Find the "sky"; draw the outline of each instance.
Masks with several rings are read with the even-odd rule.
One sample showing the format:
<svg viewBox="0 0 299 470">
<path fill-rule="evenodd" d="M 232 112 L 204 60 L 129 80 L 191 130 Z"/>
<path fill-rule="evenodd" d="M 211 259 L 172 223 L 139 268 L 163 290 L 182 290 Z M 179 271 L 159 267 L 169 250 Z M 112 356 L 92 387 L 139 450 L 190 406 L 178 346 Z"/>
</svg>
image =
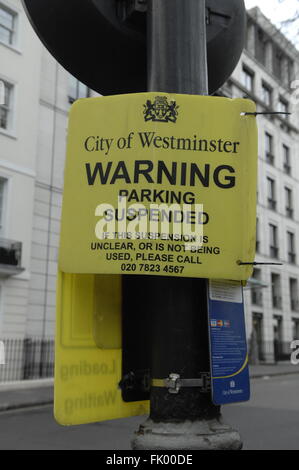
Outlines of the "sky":
<svg viewBox="0 0 299 470">
<path fill-rule="evenodd" d="M 259 6 L 263 13 L 268 17 L 275 23 L 277 23 L 291 16 L 297 11 L 299 10 L 299 4 L 298 0 L 284 0 L 282 3 L 278 0 L 264 0 L 260 1 L 252 0 L 245 0 L 246 8 L 250 8 L 255 6 Z"/>
<path fill-rule="evenodd" d="M 246 8 L 251 8 L 255 6 L 259 6 L 262 11 L 273 23 L 279 27 L 281 22 L 292 17 L 295 13 L 299 11 L 299 0 L 283 0 L 285 1 L 277 0 L 245 0 Z M 298 24 L 289 28 L 288 38 L 294 42 L 298 43 Z"/>
</svg>

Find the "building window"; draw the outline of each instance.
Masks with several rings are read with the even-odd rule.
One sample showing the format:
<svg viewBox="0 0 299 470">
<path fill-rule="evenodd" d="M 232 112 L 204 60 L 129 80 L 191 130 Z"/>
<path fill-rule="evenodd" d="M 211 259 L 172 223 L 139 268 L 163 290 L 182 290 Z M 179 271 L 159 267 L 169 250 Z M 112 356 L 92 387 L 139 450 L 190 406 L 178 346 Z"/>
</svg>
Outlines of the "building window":
<svg viewBox="0 0 299 470">
<path fill-rule="evenodd" d="M 254 91 L 254 73 L 245 67 L 243 67 L 242 72 L 242 82 L 243 86 L 249 91 L 252 92 Z"/>
<path fill-rule="evenodd" d="M 287 66 L 287 77 L 288 85 L 292 84 L 291 83 L 295 78 L 294 70 L 295 70 L 294 66 L 294 62 L 290 59 L 288 57 Z"/>
<path fill-rule="evenodd" d="M 69 97 L 69 102 L 72 103 L 78 99 L 83 98 L 88 98 L 90 95 L 90 89 L 85 85 L 74 77 L 70 75 L 69 84 L 69 94 L 68 99 Z"/>
<path fill-rule="evenodd" d="M 288 262 L 291 264 L 296 264 L 296 256 L 295 241 L 295 237 L 294 233 L 288 231 L 287 234 L 288 255 Z"/>
<path fill-rule="evenodd" d="M 294 278 L 290 278 L 289 280 L 290 296 L 290 302 L 291 310 L 295 312 L 299 312 L 299 305 L 298 286 L 298 280 Z"/>
<path fill-rule="evenodd" d="M 5 222 L 6 202 L 6 197 L 7 179 L 0 177 L 0 237 L 3 237 L 5 234 Z"/>
<path fill-rule="evenodd" d="M 291 175 L 291 166 L 290 151 L 289 147 L 285 145 L 283 145 L 283 165 L 284 171 L 286 174 Z"/>
<path fill-rule="evenodd" d="M 285 100 L 282 98 L 280 98 L 279 101 L 278 107 L 278 111 L 282 113 L 288 113 L 289 111 L 289 103 Z M 288 118 L 288 114 L 286 114 L 282 116 L 286 119 Z"/>
<path fill-rule="evenodd" d="M 266 160 L 269 164 L 274 165 L 273 143 L 273 136 L 266 132 L 265 135 L 265 152 Z"/>
<path fill-rule="evenodd" d="M 13 87 L 12 85 L 7 83 L 8 82 L 3 82 L 4 84 L 4 100 L 3 104 L 0 104 L 0 129 L 9 130 L 11 126 L 12 108 L 12 97 Z"/>
<path fill-rule="evenodd" d="M 272 92 L 271 88 L 267 84 L 263 82 L 262 85 L 262 97 L 263 101 L 268 107 L 272 107 Z"/>
<path fill-rule="evenodd" d="M 280 80 L 282 79 L 282 68 L 283 56 L 283 52 L 277 47 L 273 47 L 273 71 L 275 76 Z"/>
<path fill-rule="evenodd" d="M 293 207 L 293 195 L 292 190 L 287 187 L 285 187 L 286 206 L 286 214 L 289 218 L 293 219 L 294 212 Z"/>
<path fill-rule="evenodd" d="M 256 252 L 259 253 L 260 253 L 260 235 L 259 224 L 259 220 L 257 217 L 256 224 Z"/>
<path fill-rule="evenodd" d="M 267 179 L 268 189 L 268 208 L 275 211 L 277 203 L 276 202 L 276 196 L 275 181 L 271 178 L 268 177 Z"/>
<path fill-rule="evenodd" d="M 299 338 L 299 320 L 298 318 L 294 318 L 293 321 L 293 340 L 298 340 Z"/>
<path fill-rule="evenodd" d="M 268 39 L 263 30 L 259 28 L 256 29 L 255 46 L 255 55 L 256 59 L 264 65 L 266 65 L 266 55 Z"/>
<path fill-rule="evenodd" d="M 1 42 L 8 45 L 13 45 L 15 41 L 15 34 L 16 14 L 0 3 L 0 42 Z"/>
<path fill-rule="evenodd" d="M 278 106 L 278 111 L 282 113 L 283 113 L 282 116 L 283 119 L 289 119 L 289 113 L 288 115 L 289 109 L 289 104 L 285 99 L 280 97 L 279 99 Z"/>
<path fill-rule="evenodd" d="M 253 312 L 252 317 L 252 324 L 253 328 L 252 333 L 252 344 L 251 359 L 258 359 L 262 361 L 265 359 L 264 354 L 264 348 L 263 325 L 263 316 L 261 313 Z"/>
<path fill-rule="evenodd" d="M 282 307 L 281 287 L 280 275 L 273 273 L 271 275 L 272 296 L 272 302 L 273 308 L 277 309 L 281 309 Z"/>
<path fill-rule="evenodd" d="M 273 316 L 273 320 L 274 326 L 273 324 L 274 350 L 274 357 L 275 363 L 284 358 L 284 354 L 283 335 L 283 320 L 282 316 L 275 315 Z"/>
<path fill-rule="evenodd" d="M 251 300 L 253 305 L 259 306 L 263 306 L 263 298 L 261 288 L 259 285 L 258 287 L 254 285 L 253 286 L 251 290 Z M 257 269 L 255 269 L 252 276 L 255 281 L 257 281 L 257 284 L 261 283 L 261 270 Z"/>
<path fill-rule="evenodd" d="M 277 232 L 277 228 L 275 225 L 271 224 L 269 224 L 270 236 L 270 257 L 276 259 L 280 258 L 279 257 L 278 239 Z"/>
<path fill-rule="evenodd" d="M 4 105 L 5 103 L 5 85 L 3 81 L 3 80 L 0 79 L 0 105 Z"/>
<path fill-rule="evenodd" d="M 247 25 L 245 33 L 246 34 L 245 43 L 245 47 L 250 53 L 252 49 L 252 37 L 254 33 L 255 35 L 255 24 L 251 22 L 249 18 L 247 20 Z"/>
</svg>

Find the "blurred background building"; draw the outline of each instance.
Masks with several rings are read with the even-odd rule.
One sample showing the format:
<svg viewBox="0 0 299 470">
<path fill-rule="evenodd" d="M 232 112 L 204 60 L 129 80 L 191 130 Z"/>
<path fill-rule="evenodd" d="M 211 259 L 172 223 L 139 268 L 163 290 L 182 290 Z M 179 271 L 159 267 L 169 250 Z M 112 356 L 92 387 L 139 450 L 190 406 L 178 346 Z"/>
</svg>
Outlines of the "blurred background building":
<svg viewBox="0 0 299 470">
<path fill-rule="evenodd" d="M 19 0 L 0 0 L 0 80 L 4 81 L 5 99 L 0 108 L 0 337 L 6 340 L 6 366 L 1 366 L 0 373 L 3 380 L 50 374 L 53 368 L 53 343 L 55 324 L 55 298 L 56 278 L 66 141 L 68 112 L 72 102 L 79 98 L 95 95 L 92 91 L 72 77 L 57 63 L 42 45 L 30 25 Z"/>
<path fill-rule="evenodd" d="M 261 263 L 283 263 L 283 266 L 270 265 L 257 267 L 245 292 L 247 325 L 253 361 L 257 360 L 271 362 L 285 359 L 290 360 L 290 343 L 294 338 L 299 339 L 299 292 L 298 288 L 299 264 L 298 250 L 299 246 L 299 159 L 299 105 L 296 101 L 293 88 L 295 79 L 299 77 L 299 52 L 265 17 L 257 7 L 248 12 L 248 17 L 246 47 L 237 68 L 223 90 L 226 95 L 232 97 L 248 97 L 257 103 L 257 111 L 262 112 L 277 111 L 287 113 L 292 111 L 292 115 L 266 115 L 257 117 L 259 137 L 258 190 L 256 260 Z"/>
<path fill-rule="evenodd" d="M 72 102 L 81 97 L 97 96 L 94 92 L 72 77 L 56 62 L 42 45 L 33 31 L 22 8 L 20 0 L 0 0 L 0 78 L 5 86 L 4 103 L 0 105 L 0 338 L 6 342 L 6 365 L 0 368 L 0 381 L 52 376 L 53 370 L 53 342 L 55 326 L 55 292 L 68 112 Z M 265 263 L 282 262 L 283 266 L 264 266 L 256 268 L 246 290 L 247 331 L 253 360 L 272 362 L 289 356 L 290 341 L 294 338 L 299 339 L 299 260 L 298 252 L 299 214 L 299 163 L 298 159 L 299 107 L 293 106 L 294 94 L 291 84 L 299 74 L 299 52 L 264 16 L 257 7 L 248 12 L 248 22 L 246 47 L 235 73 L 219 93 L 231 97 L 247 97 L 256 101 L 259 111 L 272 111 L 293 112 L 292 116 L 258 116 L 259 132 L 259 172 L 257 240 L 257 261 Z"/>
</svg>

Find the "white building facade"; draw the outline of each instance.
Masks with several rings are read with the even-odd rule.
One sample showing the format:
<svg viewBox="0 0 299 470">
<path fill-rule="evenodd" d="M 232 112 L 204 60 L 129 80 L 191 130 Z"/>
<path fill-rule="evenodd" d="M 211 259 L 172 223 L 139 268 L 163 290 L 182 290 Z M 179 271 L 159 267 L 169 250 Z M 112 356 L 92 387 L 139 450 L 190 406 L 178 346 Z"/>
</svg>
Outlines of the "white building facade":
<svg viewBox="0 0 299 470">
<path fill-rule="evenodd" d="M 57 259 L 59 238 L 68 114 L 71 103 L 77 98 L 97 95 L 72 77 L 56 62 L 42 45 L 33 30 L 22 7 L 20 0 L 0 0 L 0 79 L 4 86 L 4 103 L 0 104 L 0 321 L 0 338 L 6 340 L 10 362 L 17 363 L 24 360 L 23 355 L 28 356 L 31 362 L 40 352 L 41 344 L 35 344 L 34 340 L 50 340 L 54 338 Z M 17 366 L 10 378 L 18 378 L 22 372 Z M 3 367 L 0 372 L 5 375 Z M 11 260 L 7 257 L 11 252 Z"/>
<path fill-rule="evenodd" d="M 269 361 L 290 358 L 290 344 L 293 339 L 299 339 L 299 259 L 298 255 L 299 241 L 299 103 L 295 80 L 299 78 L 299 53 L 295 48 L 264 16 L 257 7 L 248 12 L 246 49 L 231 79 L 226 86 L 226 93 L 233 97 L 248 97 L 257 103 L 257 111 L 264 113 L 273 111 L 293 114 L 261 115 L 257 117 L 259 140 L 258 163 L 257 247 L 256 261 L 265 265 L 256 266 L 250 288 L 245 291 L 247 330 L 248 335 L 256 343 L 259 359 Z"/>
<path fill-rule="evenodd" d="M 5 103 L 0 106 L 0 338 L 26 338 L 53 339 L 55 327 L 56 278 L 68 114 L 71 102 L 80 97 L 97 96 L 70 76 L 50 55 L 41 44 L 29 24 L 19 0 L 0 0 L 0 79 L 5 83 Z M 255 278 L 246 294 L 246 311 L 249 338 L 254 333 L 261 360 L 274 361 L 274 344 L 288 344 L 296 335 L 299 340 L 299 257 L 297 253 L 299 229 L 299 172 L 298 149 L 299 115 L 296 105 L 292 116 L 258 116 L 259 132 L 259 165 L 257 261 L 264 263 L 283 262 L 283 266 L 259 266 L 255 272 Z M 295 48 L 265 19 L 257 8 L 249 13 L 247 46 L 236 70 L 223 90 L 231 97 L 247 96 L 257 102 L 259 111 L 291 111 L 292 95 L 291 83 L 299 74 L 299 55 Z M 13 257 L 7 262 L 7 252 Z M 1 246 L 5 249 L 1 260 Z"/>
<path fill-rule="evenodd" d="M 38 135 L 39 97 L 36 92 L 40 87 L 40 61 L 42 49 L 39 43 L 34 36 L 24 14 L 19 1 L 5 0 L 0 2 L 0 79 L 4 84 L 4 102 L 0 106 L 0 226 L 0 326 L 1 334 L 22 338 L 26 334 L 31 273 L 33 210 L 35 191 L 36 169 L 36 152 Z"/>
</svg>

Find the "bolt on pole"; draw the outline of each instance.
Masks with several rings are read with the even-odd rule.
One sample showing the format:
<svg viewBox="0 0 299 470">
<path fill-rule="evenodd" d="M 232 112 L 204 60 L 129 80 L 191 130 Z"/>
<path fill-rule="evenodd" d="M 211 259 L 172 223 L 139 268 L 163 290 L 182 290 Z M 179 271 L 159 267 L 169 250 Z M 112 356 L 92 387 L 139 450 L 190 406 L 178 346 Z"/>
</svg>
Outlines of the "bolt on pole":
<svg viewBox="0 0 299 470">
<path fill-rule="evenodd" d="M 181 388 L 178 393 L 170 393 L 168 388 L 153 386 L 157 382 L 167 378 L 172 374 L 177 374 L 183 379 L 197 379 L 203 374 L 210 372 L 207 309 L 207 280 L 201 279 L 158 277 L 144 277 L 142 280 L 148 293 L 147 299 L 151 316 L 151 374 L 152 384 L 150 398 L 150 417 L 133 437 L 132 449 L 184 449 L 188 450 L 205 449 L 240 449 L 242 444 L 238 433 L 222 423 L 220 408 L 212 403 L 210 392 L 205 392 L 198 387 Z M 206 15 L 205 0 L 148 0 L 147 46 L 148 50 L 148 91 L 202 95 L 208 95 L 207 47 L 206 42 Z"/>
</svg>

